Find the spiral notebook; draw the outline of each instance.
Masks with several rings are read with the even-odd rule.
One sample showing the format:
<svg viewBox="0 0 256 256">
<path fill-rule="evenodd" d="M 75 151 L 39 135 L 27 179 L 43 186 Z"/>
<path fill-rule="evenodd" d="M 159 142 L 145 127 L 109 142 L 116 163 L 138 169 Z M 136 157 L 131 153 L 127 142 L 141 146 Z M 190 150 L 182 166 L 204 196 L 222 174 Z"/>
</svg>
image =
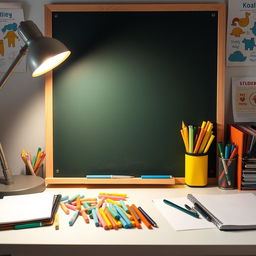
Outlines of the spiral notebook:
<svg viewBox="0 0 256 256">
<path fill-rule="evenodd" d="M 204 194 L 188 194 L 187 197 L 191 202 L 200 206 L 208 216 L 210 216 L 211 220 L 219 229 L 224 231 L 241 230 L 249 230 L 256 229 L 256 219 L 255 215 L 256 211 L 256 195 L 252 193 L 236 193 L 234 194 L 212 194 L 208 195 Z"/>
<path fill-rule="evenodd" d="M 41 221 L 42 222 L 47 222 L 52 220 L 56 212 L 60 199 L 61 195 L 56 195 L 52 193 L 45 192 L 33 194 L 12 196 L 6 196 L 2 199 L 0 199 L 0 207 L 1 211 L 0 218 L 0 227 L 14 225 L 24 223 Z"/>
</svg>

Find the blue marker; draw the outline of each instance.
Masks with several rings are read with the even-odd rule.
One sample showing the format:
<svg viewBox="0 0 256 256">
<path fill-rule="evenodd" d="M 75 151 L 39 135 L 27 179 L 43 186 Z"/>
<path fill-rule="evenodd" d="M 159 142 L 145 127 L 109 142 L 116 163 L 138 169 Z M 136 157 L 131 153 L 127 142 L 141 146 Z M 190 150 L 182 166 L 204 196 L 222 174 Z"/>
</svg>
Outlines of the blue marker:
<svg viewBox="0 0 256 256">
<path fill-rule="evenodd" d="M 119 201 L 122 207 L 126 213 L 129 213 L 129 210 L 126 206 L 123 200 L 121 200 Z"/>
<path fill-rule="evenodd" d="M 128 227 L 132 227 L 132 223 L 131 222 L 125 214 L 119 207 L 120 206 L 114 205 L 114 207 L 119 215 L 120 215 L 120 220 L 122 223 L 121 219 L 125 219 L 123 220 L 127 223 Z"/>
<path fill-rule="evenodd" d="M 129 229 L 129 224 L 123 219 L 125 218 L 122 218 L 121 215 L 119 221 L 121 222 L 123 227 L 127 229 L 128 227 Z"/>
<path fill-rule="evenodd" d="M 230 155 L 231 145 L 229 144 L 228 143 L 225 147 L 225 156 L 224 154 L 225 159 L 228 159 Z"/>
<path fill-rule="evenodd" d="M 99 223 L 98 218 L 96 214 L 96 209 L 94 209 L 96 208 L 92 209 L 92 216 L 96 227 L 99 227 Z"/>
<path fill-rule="evenodd" d="M 73 226 L 73 225 L 75 222 L 79 214 L 79 210 L 76 210 L 74 214 L 70 220 L 69 221 L 69 225 L 72 226 Z"/>
<path fill-rule="evenodd" d="M 61 201 L 65 201 L 69 199 L 69 197 L 70 196 L 66 195 L 61 197 Z"/>
<path fill-rule="evenodd" d="M 141 179 L 168 179 L 172 178 L 172 175 L 141 175 Z"/>
<path fill-rule="evenodd" d="M 112 216 L 117 220 L 121 219 L 120 218 L 120 214 L 119 216 L 116 210 L 112 204 L 109 204 L 109 205 L 108 209 Z"/>
<path fill-rule="evenodd" d="M 81 195 L 77 194 L 76 195 L 72 197 L 67 200 L 67 203 L 70 203 L 74 201 L 75 200 L 77 200 L 75 199 Z"/>
</svg>

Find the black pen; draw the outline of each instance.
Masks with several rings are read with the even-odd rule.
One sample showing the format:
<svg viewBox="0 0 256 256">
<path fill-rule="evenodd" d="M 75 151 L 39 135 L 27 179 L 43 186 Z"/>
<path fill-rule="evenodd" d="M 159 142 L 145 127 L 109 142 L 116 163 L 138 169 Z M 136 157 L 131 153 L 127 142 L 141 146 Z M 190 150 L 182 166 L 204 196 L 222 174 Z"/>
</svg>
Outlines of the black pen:
<svg viewBox="0 0 256 256">
<path fill-rule="evenodd" d="M 207 221 L 211 222 L 212 219 L 211 218 L 208 214 L 208 213 L 204 211 L 206 210 L 204 210 L 196 203 L 194 203 L 194 207 Z"/>
</svg>

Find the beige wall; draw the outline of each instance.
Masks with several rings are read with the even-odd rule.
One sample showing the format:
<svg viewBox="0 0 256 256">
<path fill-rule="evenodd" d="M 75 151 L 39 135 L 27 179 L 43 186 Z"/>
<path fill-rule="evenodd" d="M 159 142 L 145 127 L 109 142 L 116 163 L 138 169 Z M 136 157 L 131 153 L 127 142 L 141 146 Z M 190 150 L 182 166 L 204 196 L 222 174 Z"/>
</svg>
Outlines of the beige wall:
<svg viewBox="0 0 256 256">
<path fill-rule="evenodd" d="M 25 73 L 14 73 L 8 81 L 5 87 L 0 92 L 0 141 L 5 151 L 6 157 L 10 168 L 14 174 L 19 174 L 23 172 L 24 167 L 20 157 L 20 153 L 22 149 L 29 150 L 33 153 L 36 152 L 38 146 L 45 148 L 44 109 L 44 77 L 32 78 L 29 70 Z M 53 2 L 45 0 L 18 0 L 22 5 L 24 10 L 25 20 L 30 19 L 34 21 L 43 32 L 44 30 L 44 5 L 50 3 L 72 3 L 72 1 L 58 0 L 53 1 Z M 232 122 L 230 90 L 230 80 L 231 76 L 248 75 L 254 76 L 255 68 L 239 68 L 227 68 L 226 73 L 226 84 L 227 92 L 226 101 L 227 121 L 228 123 Z M 220 1 L 188 1 L 165 1 L 161 0 L 161 2 L 172 3 L 213 3 L 228 3 L 224 0 Z M 76 1 L 76 3 L 86 3 L 90 2 L 109 3 L 119 3 L 124 1 L 102 1 Z M 147 3 L 152 2 L 156 3 L 159 1 L 131 1 L 127 0 L 124 2 L 141 3 Z"/>
</svg>

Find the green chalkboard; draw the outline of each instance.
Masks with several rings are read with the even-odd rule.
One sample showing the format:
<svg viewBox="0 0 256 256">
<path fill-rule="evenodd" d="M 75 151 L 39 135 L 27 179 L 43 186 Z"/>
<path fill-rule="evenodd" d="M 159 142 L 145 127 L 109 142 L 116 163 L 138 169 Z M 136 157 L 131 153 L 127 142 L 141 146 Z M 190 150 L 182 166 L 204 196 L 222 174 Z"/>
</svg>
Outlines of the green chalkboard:
<svg viewBox="0 0 256 256">
<path fill-rule="evenodd" d="M 201 125 L 203 120 L 211 120 L 216 126 L 217 106 L 218 11 L 143 11 L 64 11 L 53 11 L 52 16 L 52 36 L 62 41 L 72 52 L 71 58 L 53 72 L 53 177 L 83 177 L 88 174 L 122 174 L 139 176 L 143 174 L 171 174 L 178 178 L 184 176 L 184 146 L 180 133 L 182 119 L 188 124 Z M 209 177 L 215 177 L 215 146 L 209 151 Z"/>
</svg>

